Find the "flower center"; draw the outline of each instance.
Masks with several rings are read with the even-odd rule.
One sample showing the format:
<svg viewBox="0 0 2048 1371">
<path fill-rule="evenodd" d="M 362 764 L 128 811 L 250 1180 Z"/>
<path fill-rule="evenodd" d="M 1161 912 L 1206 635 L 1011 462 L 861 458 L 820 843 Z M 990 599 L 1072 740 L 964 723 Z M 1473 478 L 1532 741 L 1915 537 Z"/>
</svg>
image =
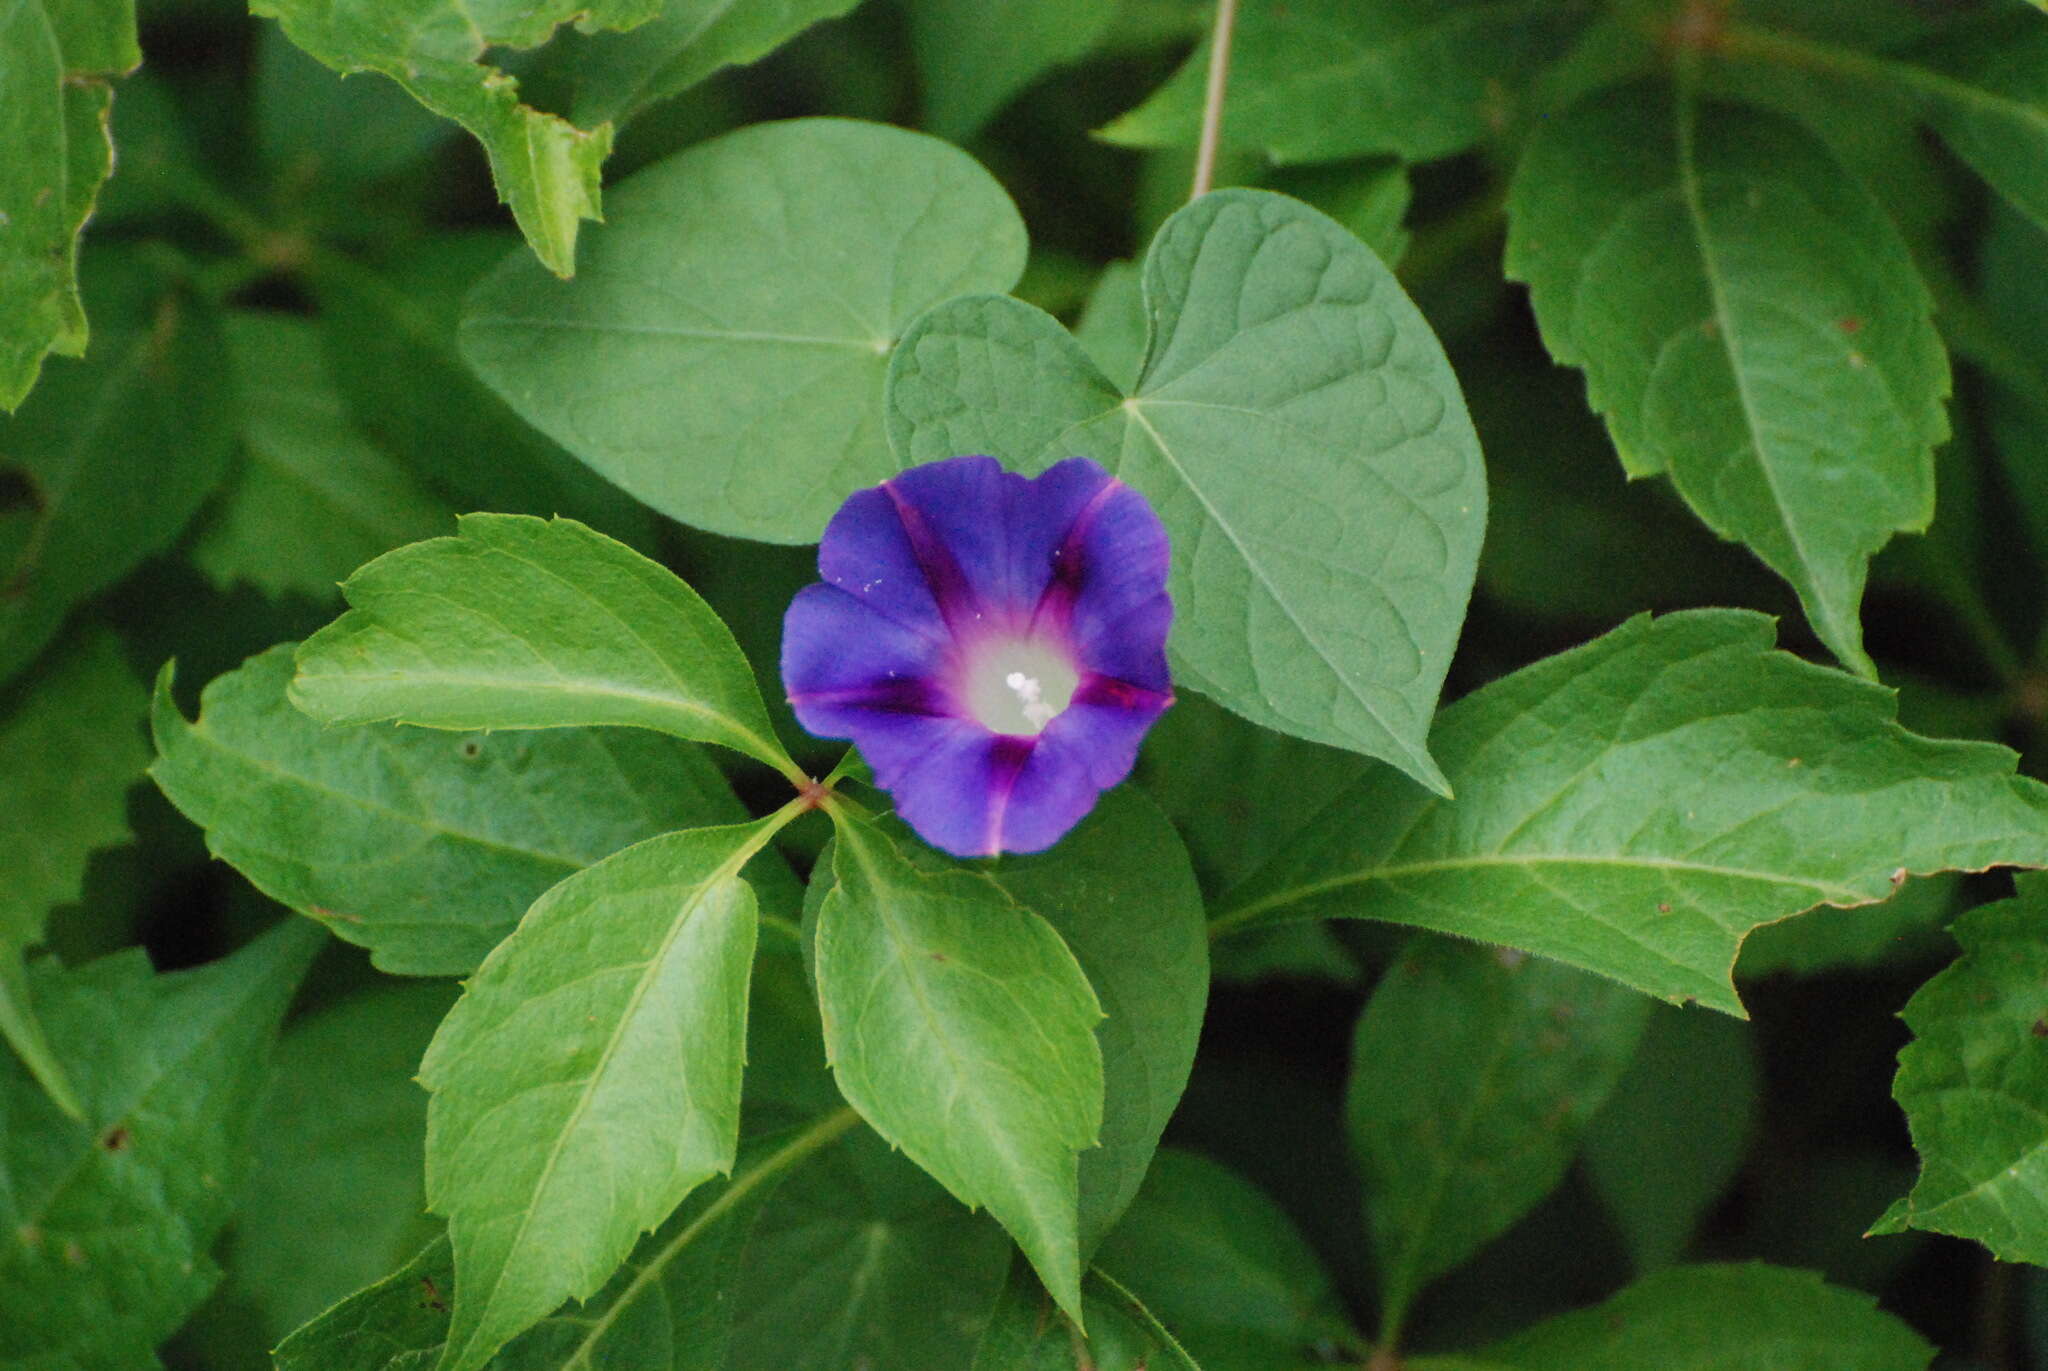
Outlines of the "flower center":
<svg viewBox="0 0 2048 1371">
<path fill-rule="evenodd" d="M 1079 674 L 1065 653 L 1042 641 L 1010 640 L 991 644 L 971 663 L 966 680 L 966 703 L 975 720 L 994 733 L 1013 736 L 1032 736 L 1040 733 L 1070 704 L 1079 684 Z"/>
</svg>

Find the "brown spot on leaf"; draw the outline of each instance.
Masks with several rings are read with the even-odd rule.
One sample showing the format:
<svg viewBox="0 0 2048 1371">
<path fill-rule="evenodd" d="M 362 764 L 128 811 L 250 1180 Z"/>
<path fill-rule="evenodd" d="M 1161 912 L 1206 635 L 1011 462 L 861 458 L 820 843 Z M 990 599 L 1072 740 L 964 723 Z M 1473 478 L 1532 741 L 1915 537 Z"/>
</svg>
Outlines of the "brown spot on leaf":
<svg viewBox="0 0 2048 1371">
<path fill-rule="evenodd" d="M 447 1306 L 431 1277 L 421 1277 L 421 1284 L 423 1291 L 422 1303 L 424 1307 L 443 1313 L 447 1312 Z"/>
<path fill-rule="evenodd" d="M 1657 909 L 1660 914 L 1671 914 L 1673 906 L 1668 902 L 1659 902 Z"/>
<path fill-rule="evenodd" d="M 2035 1020 L 2031 1026 L 2030 1031 L 2035 1038 L 2048 1038 L 2048 1017 L 2042 1017 Z"/>
<path fill-rule="evenodd" d="M 1837 326 L 1844 334 L 1853 334 L 1859 332 L 1863 326 L 1863 321 L 1860 317 L 1848 316 L 1837 321 Z"/>
<path fill-rule="evenodd" d="M 98 1143 L 105 1150 L 112 1153 L 119 1153 L 127 1150 L 132 1140 L 129 1128 L 118 1125 L 104 1133 Z"/>
</svg>

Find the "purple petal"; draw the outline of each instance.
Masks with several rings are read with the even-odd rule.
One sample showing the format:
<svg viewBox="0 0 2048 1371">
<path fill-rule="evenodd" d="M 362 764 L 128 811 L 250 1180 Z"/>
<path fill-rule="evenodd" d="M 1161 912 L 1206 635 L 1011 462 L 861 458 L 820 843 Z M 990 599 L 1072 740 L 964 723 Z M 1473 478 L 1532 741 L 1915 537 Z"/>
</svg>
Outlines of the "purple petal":
<svg viewBox="0 0 2048 1371">
<path fill-rule="evenodd" d="M 868 717 L 877 714 L 951 714 L 955 707 L 935 683 L 951 647 L 944 638 L 913 631 L 864 602 L 832 585 L 814 584 L 798 592 L 785 616 L 781 668 L 785 690 L 800 723 L 815 736 L 856 738 Z"/>
<path fill-rule="evenodd" d="M 783 679 L 801 723 L 817 735 L 853 739 L 906 822 L 935 846 L 962 857 L 1050 847 L 1092 808 L 1100 792 L 1127 777 L 1145 732 L 1173 699 L 1163 644 L 1172 620 L 1165 531 L 1145 500 L 1087 458 L 1064 460 L 1033 480 L 1005 471 L 990 457 L 962 457 L 915 468 L 850 498 L 828 526 L 818 554 L 824 584 L 807 587 L 792 604 L 785 623 Z M 992 710 L 984 694 L 1021 651 L 1064 657 L 1080 680 L 1067 707 L 1036 734 L 996 733 L 969 709 Z M 997 727 L 1011 727 L 1004 709 L 992 708 Z"/>
</svg>

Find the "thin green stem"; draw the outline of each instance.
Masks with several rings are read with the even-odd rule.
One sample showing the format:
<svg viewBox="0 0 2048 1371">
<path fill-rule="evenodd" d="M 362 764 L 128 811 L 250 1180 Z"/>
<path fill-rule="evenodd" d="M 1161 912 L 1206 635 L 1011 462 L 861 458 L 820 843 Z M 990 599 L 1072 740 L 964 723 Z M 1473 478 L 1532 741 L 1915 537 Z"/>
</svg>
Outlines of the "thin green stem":
<svg viewBox="0 0 2048 1371">
<path fill-rule="evenodd" d="M 1198 199 L 1211 190 L 1220 147 L 1222 117 L 1228 78 L 1229 61 L 1238 0 L 1218 0 L 1208 68 L 1201 128 L 1190 199 Z"/>
</svg>

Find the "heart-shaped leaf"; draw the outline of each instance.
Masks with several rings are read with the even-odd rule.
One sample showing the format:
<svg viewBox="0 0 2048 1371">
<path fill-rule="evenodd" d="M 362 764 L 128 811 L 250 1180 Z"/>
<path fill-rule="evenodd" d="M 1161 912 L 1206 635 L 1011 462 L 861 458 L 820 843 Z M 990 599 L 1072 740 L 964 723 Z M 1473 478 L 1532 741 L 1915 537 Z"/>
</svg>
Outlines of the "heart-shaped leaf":
<svg viewBox="0 0 2048 1371">
<path fill-rule="evenodd" d="M 1100 461 L 1152 500 L 1173 538 L 1174 658 L 1176 677 L 1260 725 L 1385 759 L 1431 787 L 1448 793 L 1425 740 L 1465 611 L 1486 514 L 1481 454 L 1456 381 L 1433 333 L 1385 266 L 1347 230 L 1312 208 L 1270 191 L 1228 190 L 1201 198 L 1164 224 L 1142 268 L 1151 337 L 1144 371 L 1129 395 L 1107 379 L 1052 317 L 1010 298 L 981 296 L 949 301 L 917 321 L 898 348 L 889 375 L 890 437 L 903 466 L 978 451 L 1031 473 L 1077 453 Z"/>
</svg>

